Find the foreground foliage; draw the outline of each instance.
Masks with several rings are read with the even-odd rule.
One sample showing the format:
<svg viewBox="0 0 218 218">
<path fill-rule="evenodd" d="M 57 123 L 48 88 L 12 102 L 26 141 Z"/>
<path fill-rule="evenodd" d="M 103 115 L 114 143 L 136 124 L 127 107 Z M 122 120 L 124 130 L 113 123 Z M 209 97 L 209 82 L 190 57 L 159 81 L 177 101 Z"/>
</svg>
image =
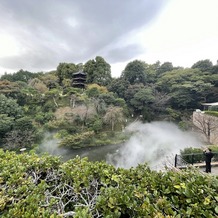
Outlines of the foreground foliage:
<svg viewBox="0 0 218 218">
<path fill-rule="evenodd" d="M 45 155 L 39 158 L 36 154 L 24 153 L 19 155 L 13 152 L 5 152 L 0 149 L 0 213 L 1 217 L 34 217 L 75 217 L 79 218 L 104 217 L 110 218 L 123 217 L 210 217 L 214 217 L 218 216 L 218 178 L 213 176 L 203 175 L 194 169 L 182 172 L 172 172 L 174 171 L 161 172 L 151 171 L 147 165 L 140 165 L 136 168 L 126 169 L 116 168 L 103 162 L 89 162 L 85 159 L 76 158 L 64 163 L 61 162 L 59 158 Z"/>
</svg>

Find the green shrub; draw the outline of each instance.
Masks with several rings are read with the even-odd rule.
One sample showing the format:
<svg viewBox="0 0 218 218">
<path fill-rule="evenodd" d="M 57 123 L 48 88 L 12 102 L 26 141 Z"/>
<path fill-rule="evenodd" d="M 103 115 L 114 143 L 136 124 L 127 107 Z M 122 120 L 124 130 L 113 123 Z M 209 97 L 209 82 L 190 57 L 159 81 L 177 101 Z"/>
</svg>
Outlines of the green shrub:
<svg viewBox="0 0 218 218">
<path fill-rule="evenodd" d="M 57 108 L 53 101 L 47 101 L 42 107 L 42 112 L 55 112 L 55 111 Z"/>
<path fill-rule="evenodd" d="M 204 162 L 205 160 L 205 156 L 203 154 L 203 150 L 199 148 L 195 148 L 189 147 L 191 148 L 185 148 L 184 150 L 180 150 L 181 157 L 188 163 L 191 163 L 189 164 Z M 212 160 L 213 161 L 218 161 L 218 146 L 216 145 L 208 145 L 210 146 L 206 146 L 211 149 L 214 154 L 214 156 Z"/>
<path fill-rule="evenodd" d="M 1 189 L 0 212 L 0 216 L 4 218 L 10 217 L 23 218 L 27 217 L 36 218 L 41 217 L 48 218 L 55 217 L 59 218 L 64 217 L 91 218 L 104 217 L 110 218 L 129 217 L 133 218 L 146 217 L 150 218 L 157 217 L 199 217 L 212 218 L 218 216 L 218 196 L 217 192 L 218 186 L 218 178 L 210 175 L 204 175 L 194 168 L 178 172 L 172 171 L 153 171 L 145 164 L 130 169 L 116 168 L 103 162 L 88 162 L 86 157 L 82 159 L 78 157 L 62 163 L 59 158 L 45 155 L 38 157 L 36 154 L 30 153 L 17 154 L 13 152 L 4 152 L 0 149 L 0 185 Z"/>
<path fill-rule="evenodd" d="M 67 130 L 62 130 L 58 131 L 55 135 L 55 138 L 61 139 L 66 137 L 70 135 L 69 134 Z"/>
<path fill-rule="evenodd" d="M 218 111 L 205 111 L 204 110 L 205 114 L 218 117 Z"/>
<path fill-rule="evenodd" d="M 73 148 L 75 149 L 83 147 L 87 147 L 90 143 L 92 139 L 93 135 L 94 137 L 94 132 L 92 131 L 87 131 L 89 132 L 85 132 L 78 134 L 78 133 L 64 138 L 60 143 L 59 145 L 61 146 Z"/>
<path fill-rule="evenodd" d="M 35 121 L 41 124 L 42 125 L 54 119 L 54 114 L 52 112 L 42 113 L 44 112 L 39 112 L 39 113 L 35 115 Z"/>
<path fill-rule="evenodd" d="M 52 120 L 46 123 L 44 126 L 46 130 L 51 131 L 68 130 L 66 131 L 70 134 L 74 134 L 78 132 L 79 130 L 78 126 L 73 125 L 68 121 L 64 119 L 60 120 Z"/>
<path fill-rule="evenodd" d="M 16 120 L 15 119 L 14 129 L 17 129 L 22 131 L 27 130 L 35 130 L 35 127 L 34 127 L 32 118 L 28 117 L 23 117 L 21 118 L 20 118 Z"/>
<path fill-rule="evenodd" d="M 203 162 L 205 158 L 204 157 L 202 149 L 198 148 L 194 148 L 191 147 L 187 148 L 183 149 L 185 150 L 180 150 L 181 157 L 188 163 L 192 164 L 194 163 Z"/>
</svg>

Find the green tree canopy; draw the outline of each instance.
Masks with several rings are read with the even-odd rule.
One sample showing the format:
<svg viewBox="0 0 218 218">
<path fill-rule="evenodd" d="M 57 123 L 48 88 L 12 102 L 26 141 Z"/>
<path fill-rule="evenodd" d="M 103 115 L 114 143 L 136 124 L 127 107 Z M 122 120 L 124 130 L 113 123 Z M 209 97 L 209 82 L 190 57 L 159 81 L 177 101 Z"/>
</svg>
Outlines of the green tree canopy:
<svg viewBox="0 0 218 218">
<path fill-rule="evenodd" d="M 84 64 L 84 72 L 87 73 L 87 83 L 95 83 L 102 86 L 106 86 L 110 83 L 112 79 L 111 74 L 111 68 L 109 64 L 103 58 L 99 56 L 98 56 L 94 59 L 96 60 L 90 60 Z"/>
<path fill-rule="evenodd" d="M 124 96 L 126 101 L 128 104 L 129 106 L 130 104 L 131 98 L 132 100 L 134 96 L 139 90 L 144 88 L 145 86 L 143 84 L 137 83 L 138 84 L 130 85 L 129 85 L 124 94 L 126 95 Z"/>
<path fill-rule="evenodd" d="M 18 118 L 22 116 L 23 112 L 21 107 L 17 104 L 16 100 L 15 100 L 11 98 L 7 98 L 5 95 L 1 94 L 0 95 L 0 114 L 5 114 L 9 117 Z"/>
<path fill-rule="evenodd" d="M 118 78 L 114 79 L 110 85 L 109 84 L 108 90 L 112 92 L 117 94 L 117 96 L 121 97 L 119 98 L 124 98 L 125 96 L 125 92 L 129 85 L 130 85 L 129 81 L 126 80 L 122 78 Z"/>
<path fill-rule="evenodd" d="M 127 65 L 121 75 L 121 79 L 122 77 L 125 81 L 126 80 L 132 85 L 136 83 L 140 83 L 144 84 L 146 83 L 147 75 L 148 64 L 145 63 L 145 62 L 137 60 L 136 60 L 127 64 Z"/>
<path fill-rule="evenodd" d="M 4 114 L 0 114 L 0 142 L 1 144 L 1 140 L 7 132 L 11 130 L 14 122 L 14 118 L 12 117 L 7 116 L 9 115 Z"/>
<path fill-rule="evenodd" d="M 60 86 L 61 85 L 62 85 L 64 79 L 72 79 L 73 72 L 74 73 L 79 71 L 79 65 L 77 65 L 73 63 L 60 63 L 57 68 L 56 74 L 58 78 Z"/>
<path fill-rule="evenodd" d="M 172 71 L 174 68 L 172 63 L 170 62 L 165 62 L 161 65 L 160 66 L 157 70 L 157 73 L 160 74 L 161 74 L 168 71 Z"/>
<path fill-rule="evenodd" d="M 99 99 L 103 100 L 104 101 L 106 105 L 114 105 L 114 104 L 116 100 L 116 99 L 113 92 L 109 92 L 107 93 L 103 93 L 99 95 Z"/>
<path fill-rule="evenodd" d="M 154 97 L 152 88 L 148 87 L 144 87 L 144 88 L 137 90 L 139 91 L 135 93 L 133 97 L 130 101 L 131 105 L 136 109 L 134 110 L 142 110 L 145 105 L 148 105 L 153 103 L 155 99 Z"/>
<path fill-rule="evenodd" d="M 193 69 L 197 68 L 202 71 L 211 71 L 211 70 L 213 66 L 212 62 L 208 59 L 204 60 L 201 60 L 192 65 L 191 69 L 192 67 Z"/>
<path fill-rule="evenodd" d="M 207 74 L 206 74 L 198 69 L 177 69 L 163 74 L 159 77 L 157 85 L 158 85 L 159 89 L 166 93 L 170 93 L 170 96 L 172 96 L 171 102 L 175 108 L 194 108 L 199 107 L 199 103 L 202 102 L 207 101 L 207 96 L 211 95 L 213 85 L 209 82 L 206 81 L 208 81 Z"/>
<path fill-rule="evenodd" d="M 17 72 L 12 74 L 9 74 L 5 73 L 2 77 L 1 75 L 1 80 L 7 80 L 12 82 L 21 81 L 26 82 L 26 84 L 29 80 L 39 76 L 41 74 L 39 73 L 33 73 L 22 69 Z"/>
</svg>

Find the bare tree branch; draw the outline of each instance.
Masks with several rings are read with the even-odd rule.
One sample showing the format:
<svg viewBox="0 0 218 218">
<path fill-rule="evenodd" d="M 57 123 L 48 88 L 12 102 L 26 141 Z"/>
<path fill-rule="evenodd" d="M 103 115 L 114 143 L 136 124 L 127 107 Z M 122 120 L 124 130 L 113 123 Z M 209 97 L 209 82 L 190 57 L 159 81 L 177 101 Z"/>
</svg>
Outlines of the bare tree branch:
<svg viewBox="0 0 218 218">
<path fill-rule="evenodd" d="M 207 140 L 207 142 L 212 143 L 211 138 L 212 134 L 214 136 L 217 134 L 215 134 L 218 130 L 218 118 L 214 117 L 216 116 L 211 116 L 201 112 L 194 112 L 193 115 L 193 124 L 203 133 Z"/>
</svg>

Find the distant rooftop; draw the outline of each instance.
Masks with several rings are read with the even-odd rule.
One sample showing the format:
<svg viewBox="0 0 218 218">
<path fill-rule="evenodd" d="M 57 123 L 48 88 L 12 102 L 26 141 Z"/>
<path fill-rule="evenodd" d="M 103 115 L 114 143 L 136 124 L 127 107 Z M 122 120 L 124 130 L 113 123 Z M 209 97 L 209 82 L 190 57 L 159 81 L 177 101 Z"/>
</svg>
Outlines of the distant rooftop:
<svg viewBox="0 0 218 218">
<path fill-rule="evenodd" d="M 213 102 L 215 103 L 202 103 L 202 105 L 207 106 L 218 106 L 218 102 Z"/>
</svg>

